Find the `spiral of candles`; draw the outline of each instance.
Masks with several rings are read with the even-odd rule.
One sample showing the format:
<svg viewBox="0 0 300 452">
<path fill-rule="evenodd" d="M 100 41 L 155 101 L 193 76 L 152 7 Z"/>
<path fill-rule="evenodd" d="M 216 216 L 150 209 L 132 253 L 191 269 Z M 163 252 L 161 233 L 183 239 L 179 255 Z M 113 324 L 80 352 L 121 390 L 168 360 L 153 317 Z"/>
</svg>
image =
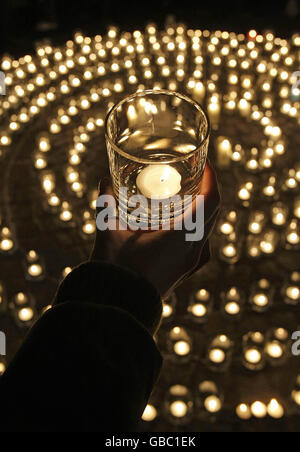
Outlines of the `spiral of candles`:
<svg viewBox="0 0 300 452">
<path fill-rule="evenodd" d="M 154 23 L 129 33 L 110 26 L 106 35 L 87 36 L 79 31 L 61 47 L 55 47 L 49 41 L 37 43 L 35 54 L 15 59 L 9 55 L 1 56 L 0 65 L 5 77 L 5 95 L 0 95 L 0 259 L 1 266 L 0 303 L 1 330 L 9 325 L 7 358 L 0 357 L 0 376 L 15 351 L 20 340 L 36 318 L 49 308 L 58 282 L 76 265 L 88 256 L 96 228 L 94 215 L 98 181 L 107 167 L 103 127 L 106 114 L 110 108 L 126 95 L 145 89 L 166 89 L 183 93 L 200 103 L 208 113 L 212 130 L 209 157 L 218 172 L 223 200 L 222 210 L 212 240 L 212 260 L 180 288 L 170 299 L 164 300 L 163 319 L 157 342 L 165 356 L 165 363 L 161 377 L 142 416 L 142 427 L 146 430 L 169 431 L 171 425 L 197 431 L 207 424 L 211 430 L 247 430 L 256 419 L 267 419 L 268 428 L 276 430 L 278 423 L 288 430 L 289 419 L 300 414 L 299 358 L 291 354 L 291 333 L 300 329 L 300 226 L 300 93 L 297 75 L 300 64 L 300 35 L 296 34 L 288 40 L 276 36 L 270 31 L 260 34 L 252 29 L 247 35 L 218 30 L 214 31 L 187 28 L 184 24 L 173 23 L 160 31 Z M 128 119 L 137 112 L 128 111 Z"/>
</svg>

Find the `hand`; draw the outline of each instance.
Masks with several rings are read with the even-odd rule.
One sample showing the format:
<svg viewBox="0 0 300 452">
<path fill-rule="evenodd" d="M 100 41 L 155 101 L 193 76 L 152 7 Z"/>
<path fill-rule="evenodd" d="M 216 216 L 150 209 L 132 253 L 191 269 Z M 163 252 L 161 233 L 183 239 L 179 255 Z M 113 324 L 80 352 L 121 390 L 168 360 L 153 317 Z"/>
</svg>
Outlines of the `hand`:
<svg viewBox="0 0 300 452">
<path fill-rule="evenodd" d="M 166 298 L 178 285 L 202 267 L 210 259 L 209 244 L 208 240 L 214 226 L 219 209 L 220 198 L 216 176 L 208 162 L 200 185 L 199 194 L 204 196 L 205 227 L 203 240 L 199 241 L 186 241 L 186 230 L 170 230 L 144 231 L 120 230 L 118 220 L 116 230 L 97 231 L 94 247 L 91 256 L 91 260 L 111 262 L 135 271 L 147 278 L 156 288 L 162 297 Z M 113 194 L 110 179 L 101 181 L 100 188 L 100 194 Z M 190 211 L 185 212 L 184 215 L 195 215 L 197 209 L 204 208 L 199 204 L 204 202 L 202 197 L 194 202 Z"/>
</svg>

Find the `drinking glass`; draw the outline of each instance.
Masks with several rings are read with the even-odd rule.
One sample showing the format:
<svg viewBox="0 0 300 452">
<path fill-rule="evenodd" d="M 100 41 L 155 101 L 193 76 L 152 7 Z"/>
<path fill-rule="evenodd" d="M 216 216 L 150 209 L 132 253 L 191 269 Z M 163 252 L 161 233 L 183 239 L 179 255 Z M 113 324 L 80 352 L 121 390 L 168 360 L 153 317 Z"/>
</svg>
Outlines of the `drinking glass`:
<svg viewBox="0 0 300 452">
<path fill-rule="evenodd" d="M 182 94 L 165 90 L 146 90 L 130 95 L 115 105 L 109 112 L 106 118 L 105 125 L 106 142 L 114 194 L 119 205 L 119 212 L 128 218 L 131 214 L 133 209 L 128 200 L 135 195 L 142 195 L 147 200 L 140 212 L 141 221 L 150 224 L 162 224 L 167 220 L 183 213 L 183 210 L 199 191 L 199 186 L 205 166 L 209 140 L 210 128 L 207 116 L 199 104 Z M 150 205 L 153 200 L 160 203 L 161 207 L 158 214 L 154 215 Z M 164 211 L 167 201 L 171 207 L 164 217 Z M 189 195 L 188 202 L 184 204 L 184 198 Z"/>
</svg>

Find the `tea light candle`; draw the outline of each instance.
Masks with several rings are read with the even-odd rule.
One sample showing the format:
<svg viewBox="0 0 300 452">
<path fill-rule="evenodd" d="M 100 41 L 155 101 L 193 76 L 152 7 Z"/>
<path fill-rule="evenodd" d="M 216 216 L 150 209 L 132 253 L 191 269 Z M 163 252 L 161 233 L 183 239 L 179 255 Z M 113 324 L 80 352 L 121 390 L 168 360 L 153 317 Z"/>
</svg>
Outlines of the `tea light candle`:
<svg viewBox="0 0 300 452">
<path fill-rule="evenodd" d="M 220 364 L 224 362 L 226 358 L 225 352 L 222 349 L 218 348 L 213 348 L 209 353 L 209 360 L 213 362 L 213 363 Z"/>
<path fill-rule="evenodd" d="M 282 418 L 284 415 L 284 409 L 282 405 L 280 405 L 276 399 L 272 399 L 269 404 L 268 403 L 267 409 L 269 416 L 273 418 L 278 419 Z"/>
<path fill-rule="evenodd" d="M 181 189 L 181 176 L 176 169 L 169 165 L 147 165 L 138 175 L 136 181 L 137 186 L 139 190 L 142 194 L 148 198 L 153 199 L 165 199 L 173 196 L 177 194 Z"/>
<path fill-rule="evenodd" d="M 193 93 L 193 96 L 195 100 L 201 103 L 202 102 L 205 95 L 205 88 L 202 82 L 200 81 L 198 81 L 195 85 Z"/>
<path fill-rule="evenodd" d="M 219 137 L 217 141 L 218 157 L 218 163 L 219 167 L 226 167 L 230 166 L 232 154 L 232 147 L 231 143 L 229 139 L 225 137 Z"/>
<path fill-rule="evenodd" d="M 174 351 L 177 355 L 182 356 L 184 356 L 190 353 L 191 348 L 189 343 L 187 341 L 181 340 L 183 341 L 177 341 L 174 345 Z"/>
<path fill-rule="evenodd" d="M 207 109 L 210 121 L 213 128 L 217 128 L 219 122 L 219 118 L 221 109 L 220 104 L 217 102 L 211 102 L 210 104 L 209 102 Z"/>
<path fill-rule="evenodd" d="M 242 403 L 236 408 L 236 412 L 237 416 L 241 419 L 246 420 L 250 419 L 252 416 L 250 408 L 247 404 Z"/>
<path fill-rule="evenodd" d="M 206 410 L 211 413 L 216 413 L 220 411 L 222 407 L 222 404 L 220 398 L 215 395 L 210 395 L 212 396 L 209 396 L 205 399 L 204 404 Z"/>
<path fill-rule="evenodd" d="M 149 422 L 153 421 L 156 417 L 157 416 L 157 412 L 156 408 L 152 405 L 148 403 L 143 413 L 142 418 L 143 421 Z"/>
<path fill-rule="evenodd" d="M 251 413 L 257 418 L 264 418 L 267 414 L 267 408 L 265 404 L 259 401 L 255 401 L 251 406 Z"/>
<path fill-rule="evenodd" d="M 174 417 L 181 418 L 183 417 L 187 414 L 188 410 L 187 404 L 184 401 L 178 400 L 171 403 L 170 408 L 170 412 Z"/>
<path fill-rule="evenodd" d="M 253 364 L 257 364 L 261 361 L 262 357 L 262 356 L 259 350 L 255 348 L 251 348 L 251 349 L 246 350 L 245 354 L 245 358 L 249 363 Z"/>
<path fill-rule="evenodd" d="M 279 342 L 274 341 L 269 343 L 266 346 L 266 352 L 271 358 L 278 359 L 282 357 L 284 352 L 282 347 Z"/>
</svg>

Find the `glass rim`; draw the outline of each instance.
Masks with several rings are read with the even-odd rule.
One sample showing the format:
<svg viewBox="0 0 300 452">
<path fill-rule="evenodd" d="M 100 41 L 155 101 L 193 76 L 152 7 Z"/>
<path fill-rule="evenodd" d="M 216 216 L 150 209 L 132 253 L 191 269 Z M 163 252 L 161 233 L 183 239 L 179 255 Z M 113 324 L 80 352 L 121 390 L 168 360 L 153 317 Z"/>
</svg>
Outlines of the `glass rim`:
<svg viewBox="0 0 300 452">
<path fill-rule="evenodd" d="M 185 159 L 190 157 L 198 152 L 203 144 L 208 140 L 211 130 L 209 118 L 207 114 L 200 104 L 195 101 L 187 96 L 183 94 L 177 92 L 164 89 L 146 89 L 148 90 L 137 91 L 134 93 L 127 96 L 113 106 L 111 108 L 106 115 L 104 127 L 105 127 L 105 138 L 116 152 L 130 160 L 140 163 L 147 164 L 163 164 L 174 163 L 179 162 Z M 165 160 L 162 162 L 155 161 L 150 159 L 135 157 L 134 155 L 130 154 L 119 147 L 114 143 L 113 139 L 109 136 L 108 131 L 108 122 L 111 116 L 117 108 L 129 101 L 137 97 L 142 97 L 151 94 L 155 94 L 172 95 L 178 97 L 192 105 L 200 112 L 203 114 L 207 124 L 207 128 L 205 136 L 197 146 L 195 149 L 181 156 L 176 157 L 172 159 Z"/>
</svg>

